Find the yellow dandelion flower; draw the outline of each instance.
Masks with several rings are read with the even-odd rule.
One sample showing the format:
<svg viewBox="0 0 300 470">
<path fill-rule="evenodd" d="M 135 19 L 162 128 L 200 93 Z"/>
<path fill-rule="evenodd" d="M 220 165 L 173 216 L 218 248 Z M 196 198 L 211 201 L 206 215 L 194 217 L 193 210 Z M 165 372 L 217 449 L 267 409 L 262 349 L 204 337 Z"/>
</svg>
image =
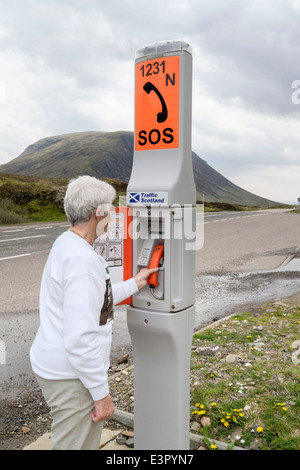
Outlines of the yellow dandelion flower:
<svg viewBox="0 0 300 470">
<path fill-rule="evenodd" d="M 264 432 L 263 431 L 263 427 L 259 426 L 258 426 L 256 430 L 258 433 Z"/>
<path fill-rule="evenodd" d="M 282 410 L 287 411 L 287 408 L 286 407 L 282 407 Z"/>
<path fill-rule="evenodd" d="M 245 415 L 243 413 L 239 413 L 239 416 L 242 417 Z"/>
<path fill-rule="evenodd" d="M 223 417 L 221 420 L 221 423 L 225 423 L 225 419 Z"/>
<path fill-rule="evenodd" d="M 248 335 L 247 338 L 251 338 L 251 335 Z"/>
<path fill-rule="evenodd" d="M 216 403 L 214 402 L 211 403 L 212 406 L 216 406 Z"/>
<path fill-rule="evenodd" d="M 214 450 L 218 448 L 217 447 L 215 444 L 213 444 L 209 447 Z"/>
<path fill-rule="evenodd" d="M 224 422 L 224 425 L 226 428 L 229 427 L 229 423 L 227 422 L 228 421 Z"/>
<path fill-rule="evenodd" d="M 198 407 L 200 406 L 200 403 L 196 403 L 195 406 Z"/>
<path fill-rule="evenodd" d="M 202 408 L 203 410 L 204 406 L 203 403 L 202 405 L 201 403 L 200 408 Z"/>
</svg>

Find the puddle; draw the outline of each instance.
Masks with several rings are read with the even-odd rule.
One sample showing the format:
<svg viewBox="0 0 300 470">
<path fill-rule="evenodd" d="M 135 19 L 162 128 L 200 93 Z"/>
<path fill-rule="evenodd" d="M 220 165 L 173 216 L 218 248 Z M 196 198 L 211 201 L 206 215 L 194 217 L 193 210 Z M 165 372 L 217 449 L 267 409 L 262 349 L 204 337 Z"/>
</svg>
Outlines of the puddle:
<svg viewBox="0 0 300 470">
<path fill-rule="evenodd" d="M 300 293 L 300 258 L 294 258 L 285 266 L 273 270 L 238 273 L 234 273 L 206 275 L 198 275 L 196 279 L 196 317 L 195 325 L 197 329 L 225 316 L 234 313 L 239 313 L 263 302 L 267 302 L 280 298 L 290 297 Z"/>
</svg>

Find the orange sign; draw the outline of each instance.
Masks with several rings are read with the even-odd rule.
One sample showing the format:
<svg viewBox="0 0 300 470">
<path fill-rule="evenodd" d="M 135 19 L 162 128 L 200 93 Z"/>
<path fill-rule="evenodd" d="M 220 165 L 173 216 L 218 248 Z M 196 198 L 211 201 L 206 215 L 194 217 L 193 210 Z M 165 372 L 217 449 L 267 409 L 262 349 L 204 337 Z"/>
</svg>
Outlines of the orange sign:
<svg viewBox="0 0 300 470">
<path fill-rule="evenodd" d="M 179 94 L 180 56 L 171 56 L 148 60 L 136 64 L 135 91 L 135 151 L 176 148 L 179 146 Z"/>
</svg>

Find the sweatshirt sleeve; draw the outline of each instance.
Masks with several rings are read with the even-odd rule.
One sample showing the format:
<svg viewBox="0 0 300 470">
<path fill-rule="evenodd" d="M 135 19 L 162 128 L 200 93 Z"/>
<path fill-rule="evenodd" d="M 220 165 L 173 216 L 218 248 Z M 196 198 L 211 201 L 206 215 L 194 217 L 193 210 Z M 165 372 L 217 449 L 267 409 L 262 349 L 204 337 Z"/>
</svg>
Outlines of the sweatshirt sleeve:
<svg viewBox="0 0 300 470">
<path fill-rule="evenodd" d="M 64 303 L 63 336 L 67 358 L 83 384 L 90 392 L 94 401 L 99 400 L 107 396 L 109 392 L 107 376 L 107 372 L 103 358 L 106 345 L 110 338 L 109 331 L 110 325 L 99 326 L 100 313 L 103 303 L 105 291 L 105 284 L 89 274 L 76 275 L 65 280 Z"/>
<path fill-rule="evenodd" d="M 138 289 L 135 281 L 134 278 L 132 278 L 125 281 L 122 281 L 118 283 L 112 284 L 112 289 L 113 295 L 114 305 L 116 305 L 129 297 L 138 291 Z"/>
</svg>

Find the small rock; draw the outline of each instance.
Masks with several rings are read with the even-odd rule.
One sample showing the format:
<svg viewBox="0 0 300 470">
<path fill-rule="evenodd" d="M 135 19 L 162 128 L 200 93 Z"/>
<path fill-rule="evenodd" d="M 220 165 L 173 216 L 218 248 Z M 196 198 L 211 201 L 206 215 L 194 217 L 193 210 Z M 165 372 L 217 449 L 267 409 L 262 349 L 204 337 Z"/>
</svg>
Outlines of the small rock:
<svg viewBox="0 0 300 470">
<path fill-rule="evenodd" d="M 230 435 L 232 441 L 237 441 L 241 439 L 242 431 L 242 429 L 240 428 L 235 429 L 232 433 L 231 436 Z"/>
<path fill-rule="evenodd" d="M 125 355 L 119 358 L 117 362 L 119 363 L 117 364 L 122 364 L 128 362 L 129 355 L 127 355 L 129 354 Z"/>
<path fill-rule="evenodd" d="M 118 445 L 124 445 L 126 442 L 127 438 L 124 436 L 120 436 L 120 435 L 116 437 L 116 441 Z"/>
<path fill-rule="evenodd" d="M 263 347 L 265 344 L 262 342 L 258 341 L 251 344 L 254 345 L 251 347 L 258 348 Z"/>
<path fill-rule="evenodd" d="M 229 354 L 225 357 L 225 361 L 229 363 L 235 362 L 239 360 L 239 356 L 235 354 Z"/>
<path fill-rule="evenodd" d="M 216 351 L 214 349 L 206 347 L 198 347 L 196 351 L 199 356 L 214 356 L 216 355 Z"/>
<path fill-rule="evenodd" d="M 31 430 L 31 428 L 27 427 L 23 426 L 25 427 L 22 427 L 22 430 L 23 434 L 26 434 L 30 432 Z"/>
<path fill-rule="evenodd" d="M 275 303 L 274 301 L 274 306 L 277 307 L 286 307 L 286 308 L 288 307 L 285 303 L 277 301 Z"/>
<path fill-rule="evenodd" d="M 126 440 L 126 445 L 131 448 L 135 447 L 134 446 L 134 438 L 130 438 Z"/>
<path fill-rule="evenodd" d="M 133 438 L 134 436 L 134 432 L 132 431 L 123 431 L 122 434 L 124 437 L 129 438 Z"/>
<path fill-rule="evenodd" d="M 258 450 L 259 448 L 259 444 L 257 440 L 256 439 L 254 440 L 250 443 L 249 449 L 252 450 Z"/>
<path fill-rule="evenodd" d="M 191 424 L 191 428 L 190 426 L 191 431 L 198 432 L 201 426 L 200 425 L 197 421 L 193 421 Z"/>
<path fill-rule="evenodd" d="M 261 338 L 258 338 L 254 340 L 253 343 L 253 344 L 262 343 L 263 343 L 263 342 Z"/>
<path fill-rule="evenodd" d="M 210 418 L 206 416 L 202 416 L 200 420 L 202 426 L 204 427 L 206 426 L 210 426 L 211 424 Z"/>
</svg>

